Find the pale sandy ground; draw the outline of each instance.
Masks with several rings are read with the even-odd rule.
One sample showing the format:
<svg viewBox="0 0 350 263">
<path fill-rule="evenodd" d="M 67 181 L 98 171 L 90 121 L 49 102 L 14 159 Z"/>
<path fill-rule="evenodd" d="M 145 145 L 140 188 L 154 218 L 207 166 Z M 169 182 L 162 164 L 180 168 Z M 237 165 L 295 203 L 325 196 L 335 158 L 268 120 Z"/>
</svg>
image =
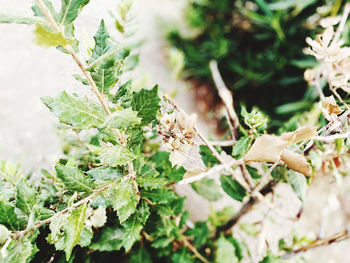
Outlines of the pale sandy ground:
<svg viewBox="0 0 350 263">
<path fill-rule="evenodd" d="M 77 92 L 87 92 L 71 75 L 72 71 L 77 72 L 76 66 L 72 63 L 71 58 L 53 49 L 43 49 L 33 44 L 32 28 L 24 25 L 0 25 L 0 149 L 0 159 L 21 162 L 24 172 L 38 173 L 41 168 L 51 169 L 53 163 L 61 154 L 59 141 L 55 131 L 55 119 L 49 111 L 40 103 L 40 96 L 52 96 L 64 89 Z M 138 16 L 140 37 L 146 40 L 140 51 L 141 52 L 139 73 L 149 75 L 149 85 L 158 83 L 163 92 L 168 92 L 180 87 L 177 100 L 188 113 L 196 111 L 195 103 L 192 96 L 187 90 L 186 84 L 172 81 L 164 52 L 165 45 L 159 25 L 154 17 L 160 17 L 166 20 L 181 19 L 181 10 L 184 1 L 176 0 L 136 0 L 135 8 Z M 276 222 L 266 220 L 265 237 L 273 247 L 280 237 L 289 235 L 294 228 L 299 233 L 318 232 L 320 225 L 320 215 L 322 210 L 328 203 L 329 193 L 334 188 L 326 180 L 320 179 L 309 189 L 303 214 L 300 220 L 295 222 L 284 218 L 272 211 L 268 218 L 277 217 Z M 109 0 L 92 1 L 84 10 L 76 25 L 76 32 L 86 31 L 88 35 L 93 35 L 97 28 L 101 17 L 107 18 L 107 24 L 111 25 L 107 11 L 115 8 L 115 1 Z M 312 250 L 303 255 L 309 262 L 316 263 L 338 262 L 343 263 L 350 262 L 350 257 L 347 252 L 350 248 L 350 240 L 341 243 Z M 293 216 L 298 212 L 300 203 L 292 193 L 290 188 L 282 185 L 277 190 L 276 210 L 283 214 Z M 204 220 L 209 212 L 209 203 L 202 198 L 196 195 L 189 188 L 183 188 L 178 191 L 189 195 L 187 203 L 193 220 Z M 329 235 L 343 229 L 345 224 L 341 211 L 337 210 L 329 213 L 325 234 Z M 30 0 L 0 0 L 0 10 L 9 9 L 30 14 Z M 256 211 L 246 216 L 241 222 L 257 222 L 261 217 L 261 212 L 267 208 L 262 205 Z M 256 248 L 259 243 L 257 239 L 252 239 L 249 243 L 252 248 Z M 214 207 L 222 207 L 229 202 L 224 200 L 215 203 Z M 210 130 L 203 121 L 198 124 L 206 133 Z M 294 258 L 288 262 L 295 262 Z M 238 208 L 238 204 L 233 205 Z"/>
</svg>

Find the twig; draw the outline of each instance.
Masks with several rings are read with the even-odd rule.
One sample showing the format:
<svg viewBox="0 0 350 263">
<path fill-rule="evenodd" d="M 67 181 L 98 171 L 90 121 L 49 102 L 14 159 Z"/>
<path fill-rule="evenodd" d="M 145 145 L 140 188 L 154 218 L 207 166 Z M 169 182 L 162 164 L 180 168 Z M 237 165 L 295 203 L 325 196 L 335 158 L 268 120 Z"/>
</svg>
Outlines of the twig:
<svg viewBox="0 0 350 263">
<path fill-rule="evenodd" d="M 86 69 L 83 64 L 79 59 L 77 55 L 74 51 L 72 47 L 70 45 L 66 45 L 65 48 L 68 52 L 73 58 L 73 59 L 81 70 L 84 75 L 89 83 L 92 91 L 93 91 L 102 106 L 107 114 L 110 115 L 111 113 L 108 106 L 105 102 L 102 94 L 99 92 L 97 87 L 90 74 Z M 52 15 L 48 9 L 42 1 L 43 0 L 36 0 L 41 10 L 51 26 L 54 30 L 63 34 L 64 36 L 64 33 L 54 19 Z"/>
<path fill-rule="evenodd" d="M 350 11 L 350 5 L 348 2 L 345 6 L 344 10 L 340 23 L 338 27 L 335 35 L 330 45 L 331 46 L 336 43 L 339 39 L 344 29 L 345 25 L 346 22 Z"/>
<path fill-rule="evenodd" d="M 299 253 L 308 251 L 308 250 L 322 246 L 329 245 L 333 243 L 342 241 L 349 238 L 350 236 L 348 231 L 346 230 L 339 232 L 332 236 L 327 238 L 319 239 L 314 240 L 314 241 L 306 246 L 295 250 L 291 252 L 285 253 L 287 254 L 282 255 L 282 259 L 287 259 L 292 257 Z"/>
<path fill-rule="evenodd" d="M 227 121 L 227 125 L 228 124 L 232 139 L 235 141 L 236 141 L 236 138 L 235 131 L 230 120 L 230 119 L 227 109 L 225 109 L 224 112 L 224 117 L 225 117 Z"/>
<path fill-rule="evenodd" d="M 217 61 L 215 60 L 211 60 L 213 61 L 210 61 L 209 65 L 213 79 L 219 95 L 226 107 L 229 115 L 232 120 L 234 129 L 237 129 L 239 122 L 237 115 L 234 109 L 233 98 L 232 94 L 226 86 L 222 78 L 218 69 Z"/>
<path fill-rule="evenodd" d="M 212 153 L 221 164 L 226 165 L 226 163 L 214 147 L 206 138 L 201 132 L 196 125 L 195 127 L 194 125 L 194 129 L 198 136 L 204 143 L 204 144 L 208 146 L 208 147 Z M 250 191 L 249 187 L 246 182 L 236 175 L 231 167 L 228 167 L 228 169 L 230 173 L 235 179 L 239 183 L 240 183 L 249 193 Z M 165 94 L 164 96 L 163 94 L 164 99 L 166 99 L 177 111 L 182 112 L 184 111 L 176 104 L 176 103 L 172 98 Z"/>
<path fill-rule="evenodd" d="M 235 214 L 233 218 L 229 220 L 226 224 L 217 228 L 216 232 L 215 237 L 218 238 L 221 232 L 227 233 L 231 230 L 233 226 L 237 224 L 241 218 L 242 217 L 246 214 L 259 202 L 259 198 L 255 196 L 250 196 L 250 197 L 247 202 L 243 204 L 240 210 Z M 277 183 L 275 180 L 270 180 L 260 191 L 261 196 L 265 196 L 272 192 Z"/>
<path fill-rule="evenodd" d="M 44 220 L 38 222 L 33 228 L 15 232 L 13 232 L 13 239 L 18 239 L 23 236 L 30 233 L 44 225 L 49 223 L 56 217 L 60 215 L 62 215 L 68 212 L 74 208 L 76 208 L 83 204 L 87 203 L 102 192 L 108 189 L 113 183 L 111 183 L 99 189 L 95 190 L 92 194 L 81 200 L 75 203 L 70 207 L 68 207 L 58 212 L 52 216 Z"/>
<path fill-rule="evenodd" d="M 322 66 L 318 68 L 316 77 L 315 81 L 315 85 L 318 93 L 321 100 L 324 100 L 325 98 L 325 97 L 322 90 L 320 82 L 320 79 Z"/>
<path fill-rule="evenodd" d="M 198 259 L 205 263 L 209 263 L 209 261 L 202 256 L 198 251 L 187 239 L 188 238 L 184 236 L 183 239 L 182 239 L 186 247 L 188 247 Z"/>
<path fill-rule="evenodd" d="M 316 136 L 312 139 L 314 140 L 317 140 L 325 142 L 331 142 L 337 139 L 346 138 L 348 138 L 350 136 L 350 132 L 346 132 L 346 133 L 330 135 L 328 136 Z"/>
<path fill-rule="evenodd" d="M 223 147 L 228 146 L 232 146 L 236 143 L 235 142 L 234 140 L 226 140 L 224 141 L 210 141 L 210 143 L 214 146 L 218 146 Z M 205 145 L 203 141 L 200 145 Z"/>
</svg>

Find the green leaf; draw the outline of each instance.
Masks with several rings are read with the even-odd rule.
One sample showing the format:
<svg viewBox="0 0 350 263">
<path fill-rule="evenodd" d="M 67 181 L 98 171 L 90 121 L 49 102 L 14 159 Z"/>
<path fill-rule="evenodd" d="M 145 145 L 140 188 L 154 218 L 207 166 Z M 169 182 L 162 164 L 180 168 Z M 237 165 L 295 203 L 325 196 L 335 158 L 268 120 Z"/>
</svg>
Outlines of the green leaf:
<svg viewBox="0 0 350 263">
<path fill-rule="evenodd" d="M 136 207 L 138 202 L 138 199 L 135 194 L 135 196 L 133 196 L 128 200 L 127 204 L 118 209 L 118 211 L 117 212 L 120 223 L 122 223 L 126 220 L 136 211 Z"/>
<path fill-rule="evenodd" d="M 81 247 L 86 247 L 90 245 L 92 240 L 93 234 L 94 234 L 92 230 L 89 230 L 85 227 L 84 227 L 81 233 L 80 239 L 80 243 L 79 243 Z"/>
<path fill-rule="evenodd" d="M 17 207 L 23 211 L 26 215 L 30 214 L 33 208 L 33 207 L 36 203 L 36 191 L 28 186 L 28 185 L 24 178 L 20 179 L 16 186 L 16 207 Z"/>
<path fill-rule="evenodd" d="M 224 236 L 220 236 L 220 237 L 217 242 L 216 261 L 218 263 L 234 263 L 238 262 L 238 260 L 235 254 L 235 248 L 230 241 L 227 240 Z"/>
<path fill-rule="evenodd" d="M 220 192 L 221 189 L 220 188 L 215 182 L 215 180 L 208 178 L 204 178 L 191 184 L 192 188 L 201 196 L 210 201 L 215 201 L 219 200 L 222 196 Z"/>
<path fill-rule="evenodd" d="M 9 236 L 10 236 L 11 233 L 4 225 L 0 224 L 0 246 L 4 244 Z"/>
<path fill-rule="evenodd" d="M 15 211 L 15 206 L 11 203 L 5 200 L 0 200 L 0 224 L 2 224 L 6 226 L 9 230 L 15 231 L 19 230 L 25 226 L 26 222 L 22 217 L 20 219 L 17 215 Z"/>
<path fill-rule="evenodd" d="M 69 40 L 65 38 L 61 32 L 52 32 L 48 30 L 43 26 L 41 24 L 37 23 L 34 32 L 35 38 L 34 42 L 38 45 L 46 48 L 54 46 L 54 47 L 59 46 L 65 46 L 72 43 L 72 40 Z"/>
<path fill-rule="evenodd" d="M 141 122 L 141 118 L 137 117 L 137 112 L 132 110 L 131 108 L 127 108 L 127 109 L 118 110 L 112 113 L 107 119 L 105 125 L 113 128 L 122 129 L 126 129 L 131 127 Z"/>
<path fill-rule="evenodd" d="M 143 196 L 150 200 L 152 202 L 158 204 L 166 203 L 177 198 L 176 194 L 172 191 L 162 188 L 157 188 L 159 189 L 148 190 L 144 190 L 143 192 Z"/>
<path fill-rule="evenodd" d="M 149 189 L 159 188 L 163 186 L 167 183 L 164 179 L 164 178 L 157 177 L 159 174 L 155 169 L 154 170 L 150 164 L 142 165 L 141 176 L 137 177 L 136 182 L 142 187 Z"/>
<path fill-rule="evenodd" d="M 81 241 L 81 234 L 84 227 L 84 225 L 86 217 L 86 208 L 87 208 L 86 204 L 84 204 L 79 207 L 73 210 L 69 216 L 65 221 L 63 227 L 64 225 L 64 234 L 65 232 L 64 241 L 64 250 L 66 254 L 66 258 L 67 262 L 70 259 L 72 251 L 75 245 L 79 244 Z"/>
<path fill-rule="evenodd" d="M 150 210 L 149 205 L 145 202 L 147 201 L 142 200 L 141 199 L 140 204 L 137 210 L 137 215 L 138 219 L 143 225 L 145 224 L 147 220 L 150 215 Z"/>
<path fill-rule="evenodd" d="M 11 242 L 6 251 L 7 252 L 7 256 L 3 258 L 2 257 L 1 252 L 0 255 L 0 262 L 3 263 L 23 263 L 27 262 L 27 261 L 32 254 L 33 248 L 33 246 L 28 238 L 24 237 L 21 238 L 21 239 L 14 241 Z"/>
<path fill-rule="evenodd" d="M 183 248 L 178 251 L 172 254 L 171 257 L 172 262 L 175 263 L 181 262 L 182 263 L 190 263 L 195 262 L 193 257 L 186 248 Z"/>
<path fill-rule="evenodd" d="M 111 88 L 113 88 L 115 84 L 119 79 L 122 72 L 122 62 L 125 57 L 129 55 L 129 51 L 123 48 L 117 43 L 111 41 L 110 36 L 105 26 L 104 20 L 101 20 L 100 26 L 97 32 L 94 37 L 95 42 L 95 46 L 92 51 L 92 55 L 90 60 L 88 61 L 89 65 L 88 69 L 91 73 L 92 77 L 100 91 L 105 94 L 109 94 Z"/>
<path fill-rule="evenodd" d="M 209 230 L 206 222 L 196 222 L 195 225 L 195 227 L 186 231 L 186 235 L 192 236 L 194 239 L 194 245 L 198 248 L 206 244 L 210 235 L 210 231 Z"/>
<path fill-rule="evenodd" d="M 140 233 L 143 227 L 141 223 L 138 219 L 137 221 L 137 216 L 133 215 L 126 221 L 122 224 L 124 231 L 122 238 L 122 246 L 125 248 L 126 252 L 130 250 L 134 243 L 140 239 Z"/>
<path fill-rule="evenodd" d="M 106 227 L 102 229 L 102 232 L 98 239 L 92 243 L 89 247 L 90 249 L 100 251 L 115 251 L 120 250 L 121 246 L 122 246 L 122 242 L 121 238 L 123 234 L 123 229 L 119 227 Z"/>
<path fill-rule="evenodd" d="M 108 167 L 100 167 L 88 171 L 87 174 L 92 177 L 96 180 L 109 181 L 117 181 L 123 178 L 124 174 L 123 173 L 120 169 L 116 168 Z"/>
<path fill-rule="evenodd" d="M 240 201 L 242 201 L 246 194 L 246 192 L 244 188 L 235 180 L 229 175 L 225 176 L 226 175 L 222 175 L 220 178 L 222 189 L 230 196 L 234 199 Z"/>
<path fill-rule="evenodd" d="M 67 190 L 79 192 L 84 192 L 88 194 L 92 193 L 95 187 L 94 183 L 93 182 L 89 177 L 84 175 L 84 174 L 79 168 L 75 167 L 73 167 L 65 166 L 61 164 L 57 164 L 55 167 L 57 173 L 57 177 L 62 180 Z"/>
<path fill-rule="evenodd" d="M 42 100 L 45 105 L 58 117 L 61 122 L 72 125 L 74 127 L 80 129 L 88 129 L 94 127 L 98 128 L 103 126 L 107 116 L 102 107 L 98 104 L 91 100 L 86 97 L 81 97 L 71 96 L 63 90 L 57 97 L 43 97 Z"/>
<path fill-rule="evenodd" d="M 158 86 L 155 86 L 154 88 L 150 90 L 142 89 L 141 91 L 133 93 L 131 104 L 132 105 L 132 109 L 138 112 L 138 117 L 142 118 L 141 123 L 142 125 L 146 125 L 150 123 L 154 120 L 155 120 L 160 108 L 159 104 L 160 100 L 158 96 Z"/>
<path fill-rule="evenodd" d="M 263 260 L 258 263 L 281 263 L 282 261 L 279 257 L 267 256 L 263 259 Z"/>
<path fill-rule="evenodd" d="M 296 172 L 292 170 L 289 170 L 288 173 L 289 182 L 293 189 L 296 194 L 301 201 L 305 201 L 306 193 L 308 187 L 306 179 L 304 175 L 300 173 Z"/>
<path fill-rule="evenodd" d="M 130 92 L 132 81 L 130 80 L 126 82 L 118 88 L 117 92 L 113 98 L 113 103 L 118 103 L 118 100 L 123 99 L 123 101 L 131 99 L 132 98 L 127 98 L 130 97 L 126 95 L 131 95 L 131 90 Z"/>
<path fill-rule="evenodd" d="M 62 5 L 61 10 L 59 16 L 59 23 L 65 25 L 72 23 L 77 17 L 79 13 L 84 6 L 89 3 L 90 0 L 63 0 L 61 1 Z"/>
<path fill-rule="evenodd" d="M 105 147 L 100 155 L 102 162 L 107 164 L 110 166 L 114 167 L 120 165 L 125 165 L 129 163 L 137 157 L 130 151 L 130 150 L 125 147 L 118 145 L 114 145 L 114 146 L 106 148 Z"/>
<path fill-rule="evenodd" d="M 130 257 L 128 261 L 130 263 L 152 263 L 152 261 L 151 257 L 149 253 L 145 248 L 142 247 L 135 251 L 130 255 Z M 179 260 L 178 262 L 180 262 Z"/>
<path fill-rule="evenodd" d="M 249 136 L 244 136 L 246 137 L 241 137 L 235 144 L 232 149 L 232 154 L 235 158 L 239 159 L 240 158 L 246 154 L 249 148 L 251 140 L 251 137 Z"/>
<path fill-rule="evenodd" d="M 26 24 L 35 24 L 41 22 L 43 22 L 43 20 L 35 17 L 29 17 L 24 15 L 11 12 L 8 10 L 1 10 L 0 13 L 0 23 L 7 23 Z"/>
</svg>

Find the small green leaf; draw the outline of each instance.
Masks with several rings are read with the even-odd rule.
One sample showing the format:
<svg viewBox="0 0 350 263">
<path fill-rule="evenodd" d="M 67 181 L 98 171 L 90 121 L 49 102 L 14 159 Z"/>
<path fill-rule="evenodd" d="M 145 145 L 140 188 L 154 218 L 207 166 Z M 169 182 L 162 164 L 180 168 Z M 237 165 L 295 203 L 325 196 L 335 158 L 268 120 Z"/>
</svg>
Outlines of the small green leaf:
<svg viewBox="0 0 350 263">
<path fill-rule="evenodd" d="M 2 224 L 6 226 L 9 230 L 15 231 L 19 230 L 25 226 L 27 222 L 24 218 L 19 218 L 16 213 L 15 210 L 15 206 L 11 203 L 5 200 L 0 200 L 0 224 Z"/>
<path fill-rule="evenodd" d="M 171 255 L 171 259 L 173 263 L 179 263 L 177 262 L 186 263 L 191 263 L 195 262 L 194 258 L 193 257 L 186 248 L 183 248 L 178 251 L 177 251 Z"/>
<path fill-rule="evenodd" d="M 98 128 L 103 126 L 107 117 L 107 116 L 103 109 L 100 105 L 86 97 L 81 97 L 71 96 L 63 90 L 57 97 L 43 97 L 42 100 L 45 105 L 58 117 L 61 122 L 72 125 L 74 127 L 80 129 L 88 129 L 94 127 Z"/>
<path fill-rule="evenodd" d="M 141 122 L 141 118 L 137 117 L 137 112 L 132 110 L 131 108 L 127 108 L 127 109 L 118 110 L 112 113 L 107 119 L 105 125 L 113 128 L 122 129 L 126 129 L 140 123 Z"/>
<path fill-rule="evenodd" d="M 235 144 L 232 149 L 232 154 L 235 158 L 239 159 L 240 158 L 246 154 L 249 148 L 251 140 L 251 137 L 249 136 L 244 136 L 246 137 L 241 137 Z"/>
<path fill-rule="evenodd" d="M 140 239 L 140 233 L 143 227 L 141 223 L 138 219 L 137 221 L 137 216 L 133 215 L 126 221 L 122 224 L 124 231 L 122 238 L 122 246 L 125 248 L 126 252 L 130 250 L 134 243 Z"/>
<path fill-rule="evenodd" d="M 296 172 L 292 170 L 289 170 L 288 173 L 289 182 L 293 189 L 296 194 L 301 201 L 305 201 L 306 193 L 308 187 L 306 179 L 304 175 L 300 173 Z"/>
<path fill-rule="evenodd" d="M 87 174 L 92 177 L 96 180 L 109 181 L 113 181 L 111 180 L 117 181 L 123 178 L 124 174 L 123 173 L 120 169 L 116 168 L 108 167 L 100 167 L 88 171 Z"/>
<path fill-rule="evenodd" d="M 224 236 L 220 236 L 217 242 L 216 261 L 218 263 L 234 263 L 238 262 L 238 260 L 235 254 L 235 248 L 230 241 L 227 240 Z"/>
<path fill-rule="evenodd" d="M 43 26 L 41 24 L 37 23 L 34 31 L 35 37 L 35 43 L 40 46 L 42 46 L 46 48 L 54 46 L 54 47 L 59 46 L 65 46 L 72 43 L 72 40 L 67 40 L 63 35 L 61 32 L 52 32 L 48 30 Z"/>
<path fill-rule="evenodd" d="M 73 210 L 69 217 L 68 216 L 63 225 L 65 234 L 64 239 L 64 250 L 66 254 L 66 258 L 67 262 L 70 259 L 72 251 L 75 245 L 79 244 L 82 241 L 80 240 L 82 231 L 83 230 L 86 217 L 86 208 L 87 208 L 86 204 L 84 204 L 79 207 Z"/>
<path fill-rule="evenodd" d="M 221 183 L 222 185 L 222 189 L 230 196 L 234 199 L 240 201 L 242 201 L 246 194 L 246 192 L 244 188 L 235 180 L 229 175 L 225 176 L 226 175 L 222 175 L 220 178 Z"/>
<path fill-rule="evenodd" d="M 133 110 L 138 112 L 137 116 L 141 118 L 141 123 L 142 125 L 146 125 L 150 123 L 154 120 L 155 120 L 160 108 L 159 101 L 160 103 L 160 99 L 158 96 L 158 86 L 155 86 L 154 88 L 150 90 L 142 89 L 141 91 L 133 93 L 132 98 L 131 104 Z"/>
<path fill-rule="evenodd" d="M 149 205 L 145 202 L 147 201 L 141 200 L 137 210 L 137 216 L 139 220 L 142 224 L 145 224 L 150 214 L 150 210 Z"/>
<path fill-rule="evenodd" d="M 23 263 L 28 262 L 28 260 L 32 254 L 33 250 L 33 246 L 30 241 L 27 237 L 22 237 L 21 239 L 14 241 L 12 241 L 6 250 L 7 256 L 3 258 L 2 257 L 2 253 L 0 253 L 0 262 L 3 263 Z"/>
<path fill-rule="evenodd" d="M 105 147 L 100 155 L 101 161 L 113 167 L 120 165 L 125 165 L 129 163 L 137 157 L 129 150 L 125 147 L 118 145 L 114 145 L 114 146 L 106 148 Z"/>
<path fill-rule="evenodd" d="M 145 188 L 148 189 L 158 188 L 164 186 L 166 183 L 167 182 L 163 179 L 165 178 L 156 177 L 160 174 L 154 169 L 153 169 L 151 165 L 147 164 L 142 166 L 141 175 L 142 176 L 138 176 L 136 180 L 137 182 L 140 186 Z"/>
<path fill-rule="evenodd" d="M 59 16 L 58 22 L 61 24 L 66 25 L 72 23 L 77 17 L 79 13 L 84 6 L 89 3 L 90 0 L 61 0 L 62 4 L 61 10 Z"/>
<path fill-rule="evenodd" d="M 26 215 L 30 214 L 33 208 L 34 204 L 36 204 L 36 192 L 34 189 L 30 188 L 24 178 L 20 179 L 16 186 L 16 207 L 17 207 L 23 211 Z"/>
<path fill-rule="evenodd" d="M 21 14 L 17 14 L 6 10 L 6 11 L 1 10 L 0 13 L 0 23 L 7 23 L 26 24 L 35 24 L 41 22 L 43 22 L 43 20 L 35 17 L 29 17 Z"/>
<path fill-rule="evenodd" d="M 141 247 L 142 248 L 140 248 L 132 253 L 131 254 L 128 262 L 131 263 L 152 263 L 152 261 L 151 257 L 149 253 L 146 249 Z"/>
<path fill-rule="evenodd" d="M 186 231 L 186 235 L 193 236 L 194 240 L 194 245 L 198 248 L 202 246 L 207 242 L 210 235 L 210 231 L 209 230 L 206 222 L 196 222 L 195 225 L 195 227 Z"/>
<path fill-rule="evenodd" d="M 215 201 L 219 200 L 222 196 L 220 192 L 220 187 L 216 184 L 214 180 L 209 178 L 204 178 L 191 184 L 192 188 L 200 195 L 206 199 L 210 201 Z"/>
<path fill-rule="evenodd" d="M 122 246 L 122 242 L 121 238 L 123 234 L 123 229 L 119 227 L 106 227 L 101 230 L 102 232 L 98 239 L 92 243 L 89 247 L 90 249 L 100 251 L 115 251 L 120 250 L 121 246 Z"/>
<path fill-rule="evenodd" d="M 61 164 L 57 164 L 55 167 L 57 173 L 57 177 L 62 180 L 66 188 L 71 191 L 82 192 L 86 192 L 84 193 L 90 194 L 92 193 L 95 187 L 94 183 L 93 182 L 89 177 L 84 175 L 84 174 L 79 168 L 75 167 L 73 167 L 65 166 Z"/>
</svg>

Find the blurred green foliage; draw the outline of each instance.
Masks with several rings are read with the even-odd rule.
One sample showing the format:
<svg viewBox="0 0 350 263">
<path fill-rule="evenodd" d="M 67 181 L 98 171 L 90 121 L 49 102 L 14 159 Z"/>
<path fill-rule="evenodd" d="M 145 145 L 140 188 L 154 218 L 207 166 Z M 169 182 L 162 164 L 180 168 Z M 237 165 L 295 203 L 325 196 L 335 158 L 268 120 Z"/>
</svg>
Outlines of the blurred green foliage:
<svg viewBox="0 0 350 263">
<path fill-rule="evenodd" d="M 202 83 L 212 83 L 211 73 L 208 64 L 211 59 L 216 59 L 219 65 L 219 69 L 227 86 L 234 91 L 236 105 L 245 104 L 250 108 L 254 105 L 259 107 L 269 115 L 273 121 L 272 125 L 280 126 L 280 121 L 286 120 L 298 112 L 310 109 L 317 95 L 314 89 L 308 87 L 303 78 L 304 69 L 315 66 L 316 62 L 311 56 L 304 55 L 303 50 L 306 46 L 305 40 L 306 36 L 314 36 L 321 28 L 316 26 L 321 17 L 338 15 L 343 1 L 339 0 L 262 0 L 248 1 L 240 0 L 236 1 L 228 0 L 213 1 L 207 0 L 191 0 L 186 10 L 186 22 L 190 29 L 190 33 L 186 33 L 177 28 L 173 28 L 167 33 L 167 37 L 171 44 L 184 53 L 185 59 L 185 66 L 184 77 L 198 80 Z"/>
</svg>

